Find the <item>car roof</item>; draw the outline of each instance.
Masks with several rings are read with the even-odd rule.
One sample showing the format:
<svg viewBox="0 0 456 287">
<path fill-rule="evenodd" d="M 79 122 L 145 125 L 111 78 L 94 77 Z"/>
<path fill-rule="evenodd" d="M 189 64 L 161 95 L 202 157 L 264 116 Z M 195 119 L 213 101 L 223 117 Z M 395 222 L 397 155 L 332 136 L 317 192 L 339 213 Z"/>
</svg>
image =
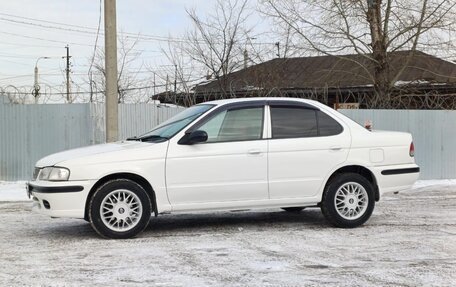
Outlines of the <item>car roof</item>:
<svg viewBox="0 0 456 287">
<path fill-rule="evenodd" d="M 306 103 L 313 104 L 318 103 L 317 101 L 299 98 L 281 97 L 252 97 L 250 98 L 242 98 L 226 99 L 210 101 L 202 103 L 200 104 L 211 104 L 219 106 L 232 103 L 242 102 L 263 101 L 273 100 L 276 101 L 293 101 Z"/>
</svg>

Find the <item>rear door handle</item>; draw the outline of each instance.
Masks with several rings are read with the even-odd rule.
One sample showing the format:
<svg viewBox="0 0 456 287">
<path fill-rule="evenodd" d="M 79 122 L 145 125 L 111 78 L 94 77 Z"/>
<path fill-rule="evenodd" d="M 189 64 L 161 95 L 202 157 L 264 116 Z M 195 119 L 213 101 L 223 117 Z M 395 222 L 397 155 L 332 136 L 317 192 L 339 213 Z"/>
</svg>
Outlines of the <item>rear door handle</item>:
<svg viewBox="0 0 456 287">
<path fill-rule="evenodd" d="M 335 151 L 343 150 L 342 149 L 342 147 L 340 146 L 334 146 L 330 147 L 330 150 Z"/>
<path fill-rule="evenodd" d="M 261 153 L 262 152 L 258 149 L 252 149 L 248 151 L 248 154 L 255 155 L 257 155 Z"/>
</svg>

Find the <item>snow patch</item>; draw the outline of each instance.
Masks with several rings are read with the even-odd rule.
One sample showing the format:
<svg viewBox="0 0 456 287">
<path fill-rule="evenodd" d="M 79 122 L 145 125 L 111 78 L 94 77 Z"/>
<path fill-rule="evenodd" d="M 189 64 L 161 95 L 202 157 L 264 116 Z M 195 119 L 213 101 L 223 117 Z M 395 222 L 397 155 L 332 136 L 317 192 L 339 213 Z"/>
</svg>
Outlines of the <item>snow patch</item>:
<svg viewBox="0 0 456 287">
<path fill-rule="evenodd" d="M 447 85 L 447 83 L 441 82 L 432 82 L 425 80 L 419 80 L 407 81 L 399 80 L 394 83 L 394 86 L 398 87 L 399 86 L 418 85 L 428 85 L 426 84 L 438 86 L 439 85 Z"/>
<path fill-rule="evenodd" d="M 24 181 L 10 182 L 0 181 L 0 201 L 26 201 L 31 200 L 27 197 L 26 192 L 26 185 L 25 187 L 26 182 Z"/>
<path fill-rule="evenodd" d="M 413 186 L 411 190 L 419 189 L 433 186 L 442 185 L 447 186 L 451 186 L 456 185 L 456 179 L 440 179 L 438 180 L 418 180 Z"/>
</svg>

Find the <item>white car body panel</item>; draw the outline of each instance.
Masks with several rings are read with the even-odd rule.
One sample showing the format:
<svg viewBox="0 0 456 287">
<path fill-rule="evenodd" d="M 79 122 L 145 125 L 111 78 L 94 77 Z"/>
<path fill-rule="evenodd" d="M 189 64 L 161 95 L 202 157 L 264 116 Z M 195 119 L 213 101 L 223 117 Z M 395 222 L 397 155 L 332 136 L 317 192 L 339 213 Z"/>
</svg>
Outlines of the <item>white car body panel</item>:
<svg viewBox="0 0 456 287">
<path fill-rule="evenodd" d="M 60 182 L 38 181 L 34 182 L 35 185 L 42 187 L 62 187 L 79 185 L 84 188 L 81 192 L 61 193 L 39 193 L 37 192 L 33 193 L 35 198 L 32 210 L 39 213 L 53 217 L 84 218 L 85 206 L 85 202 L 84 198 L 87 198 L 90 188 L 94 185 L 96 181 L 85 180 L 87 181 L 74 181 Z M 52 209 L 45 209 L 42 202 L 45 200 L 52 203 Z"/>
<path fill-rule="evenodd" d="M 269 140 L 268 162 L 269 178 L 269 191 L 271 199 L 312 197 L 316 196 L 320 191 L 324 179 L 331 170 L 334 165 L 339 165 L 345 162 L 349 153 L 350 143 L 350 133 L 346 128 L 341 134 L 329 137 L 307 138 L 302 138 Z"/>
<path fill-rule="evenodd" d="M 179 145 L 171 141 L 168 153 L 166 167 L 167 189 L 170 200 L 177 211 L 183 205 L 193 203 L 226 202 L 231 201 L 256 200 L 268 199 L 267 162 L 267 141 L 251 141 L 216 143 L 193 145 Z"/>
<path fill-rule="evenodd" d="M 58 166 L 70 169 L 69 181 L 55 182 L 35 180 L 30 182 L 35 203 L 34 210 L 53 217 L 67 217 L 84 218 L 87 200 L 97 182 L 105 177 L 117 174 L 130 174 L 141 177 L 152 186 L 156 199 L 157 213 L 176 211 L 230 210 L 272 207 L 315 206 L 321 201 L 325 186 L 328 180 L 338 169 L 350 166 L 360 166 L 370 171 L 374 177 L 380 195 L 387 192 L 395 192 L 410 188 L 419 176 L 418 172 L 385 175 L 381 173 L 387 170 L 416 169 L 415 159 L 408 154 L 412 137 L 409 133 L 368 131 L 345 116 L 320 103 L 307 100 L 283 98 L 254 98 L 216 101 L 209 103 L 220 107 L 234 102 L 246 102 L 258 100 L 294 101 L 311 105 L 318 108 L 339 122 L 343 129 L 343 133 L 333 136 L 305 138 L 281 139 L 271 139 L 271 127 L 269 107 L 265 106 L 263 136 L 261 140 L 185 145 L 181 145 L 177 143 L 193 125 L 211 111 L 207 111 L 169 140 L 158 143 L 131 141 L 123 141 L 71 150 L 48 156 L 37 162 L 37 167 Z M 80 185 L 82 192 L 40 192 L 38 188 L 59 187 L 63 188 Z M 52 208 L 46 209 L 43 205 L 47 200 Z"/>
<path fill-rule="evenodd" d="M 58 163 L 68 160 L 72 160 L 83 157 L 112 152 L 124 150 L 130 148 L 136 148 L 141 144 L 137 142 L 117 142 L 115 143 L 103 144 L 73 149 L 49 155 L 39 160 L 35 166 L 40 167 L 52 166 Z"/>
<path fill-rule="evenodd" d="M 85 185 L 84 191 L 80 195 L 78 206 L 84 206 L 91 187 L 100 179 L 113 174 L 128 173 L 141 176 L 149 182 L 154 183 L 153 187 L 156 195 L 157 206 L 160 212 L 168 212 L 172 210 L 167 196 L 165 180 L 165 159 L 168 146 L 168 142 L 156 143 L 145 143 L 133 141 L 123 141 L 113 143 L 93 146 L 66 151 L 44 158 L 37 163 L 37 167 L 50 166 L 62 166 L 70 169 L 70 180 L 67 182 L 51 182 L 41 181 L 34 183 L 43 186 L 54 186 L 59 184 L 72 185 L 79 185 L 78 182 L 82 180 L 91 182 L 93 185 Z M 56 194 L 44 194 L 35 194 L 44 199 L 48 199 Z M 56 202 L 61 198 L 65 198 L 61 193 L 56 195 Z M 65 193 L 68 197 L 77 197 L 77 194 Z"/>
</svg>

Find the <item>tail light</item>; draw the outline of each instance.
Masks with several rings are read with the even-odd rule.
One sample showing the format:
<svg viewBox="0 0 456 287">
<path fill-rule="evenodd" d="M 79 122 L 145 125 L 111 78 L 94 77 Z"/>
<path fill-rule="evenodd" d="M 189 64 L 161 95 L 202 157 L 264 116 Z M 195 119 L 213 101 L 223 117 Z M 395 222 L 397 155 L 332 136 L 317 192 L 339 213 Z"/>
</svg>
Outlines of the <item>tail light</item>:
<svg viewBox="0 0 456 287">
<path fill-rule="evenodd" d="M 409 150 L 409 153 L 410 157 L 414 157 L 414 154 L 415 150 L 413 142 L 411 142 Z"/>
</svg>

